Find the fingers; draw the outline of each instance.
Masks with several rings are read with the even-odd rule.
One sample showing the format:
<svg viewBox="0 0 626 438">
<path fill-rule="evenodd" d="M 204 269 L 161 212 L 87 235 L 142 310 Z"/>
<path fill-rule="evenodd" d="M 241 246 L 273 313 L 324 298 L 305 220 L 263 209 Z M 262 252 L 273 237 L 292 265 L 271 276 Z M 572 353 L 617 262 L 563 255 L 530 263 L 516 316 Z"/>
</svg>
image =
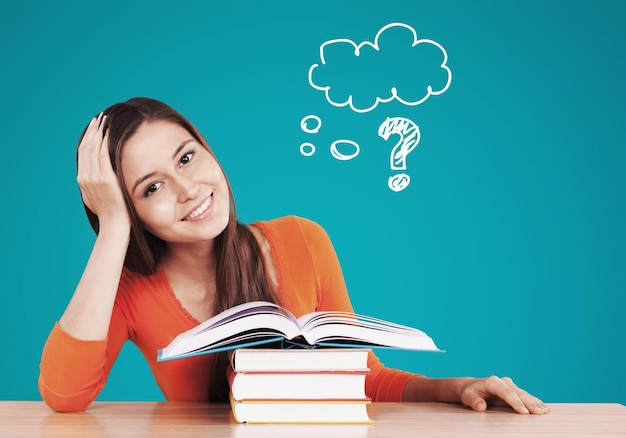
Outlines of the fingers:
<svg viewBox="0 0 626 438">
<path fill-rule="evenodd" d="M 78 148 L 78 166 L 80 171 L 81 167 L 87 172 L 98 168 L 93 165 L 99 162 L 98 156 L 103 143 L 103 135 L 104 119 L 107 117 L 102 113 L 92 119 L 86 129 Z M 97 155 L 93 157 L 95 151 Z"/>
<path fill-rule="evenodd" d="M 512 379 L 508 377 L 500 379 L 507 388 L 507 393 L 510 398 L 516 400 L 516 404 L 519 408 L 514 407 L 516 411 L 521 412 L 520 409 L 525 413 L 538 414 L 544 414 L 550 411 L 549 407 L 536 397 L 533 396 L 524 390 L 520 388 L 514 383 Z M 508 399 L 500 397 L 504 401 L 508 403 Z M 521 405 L 518 401 L 517 400 L 521 401 Z"/>
<path fill-rule="evenodd" d="M 78 164 L 77 181 L 81 190 L 85 204 L 92 212 L 96 213 L 96 199 L 98 196 L 96 186 L 102 183 L 102 181 L 112 177 L 113 172 L 108 153 L 108 133 L 106 121 L 107 117 L 104 113 L 100 113 L 90 121 L 84 133 L 78 148 Z"/>
<path fill-rule="evenodd" d="M 108 149 L 109 141 L 109 132 L 107 128 L 100 146 L 99 155 L 99 162 L 101 171 L 106 172 L 112 172 L 112 167 L 111 162 L 109 156 L 109 147 Z M 104 125 L 104 120 L 101 124 Z"/>
<path fill-rule="evenodd" d="M 85 147 L 93 145 L 93 141 L 98 139 L 102 140 L 102 130 L 104 126 L 104 121 L 106 117 L 105 113 L 100 113 L 92 119 L 86 129 L 81 142 L 78 149 Z"/>
<path fill-rule="evenodd" d="M 550 409 L 542 401 L 516 386 L 509 377 L 499 378 L 494 376 L 484 379 L 478 379 L 468 385 L 461 395 L 461 401 L 475 410 L 481 412 L 485 411 L 489 403 L 496 404 L 506 404 L 510 406 L 517 412 L 521 414 L 543 414 L 548 413 Z"/>
<path fill-rule="evenodd" d="M 487 402 L 483 399 L 477 396 L 476 396 L 472 402 L 471 401 L 470 407 L 474 410 L 478 412 L 482 412 L 486 411 L 487 407 Z"/>
<path fill-rule="evenodd" d="M 484 412 L 487 408 L 487 401 L 491 394 L 488 385 L 493 387 L 494 383 L 487 383 L 491 378 L 487 379 L 473 379 L 467 384 L 463 388 L 460 395 L 461 401 L 464 405 L 468 406 L 474 410 L 480 412 Z"/>
<path fill-rule="evenodd" d="M 486 381 L 486 388 L 489 394 L 496 396 L 510 406 L 519 413 L 524 414 L 531 413 L 525 405 L 520 396 L 523 391 L 515 386 L 510 378 L 503 378 L 501 379 L 495 376 L 490 376 Z"/>
<path fill-rule="evenodd" d="M 94 174 L 94 170 L 99 168 L 98 154 L 94 158 L 94 152 L 100 149 L 102 142 L 102 136 L 98 136 L 104 114 L 100 113 L 90 121 L 84 133 L 78 148 L 78 164 L 77 181 L 83 193 L 84 200 L 88 207 L 93 211 L 88 198 L 89 198 L 85 188 Z"/>
<path fill-rule="evenodd" d="M 531 414 L 545 414 L 550 412 L 550 408 L 539 399 L 525 391 L 515 386 L 511 379 L 505 378 L 517 389 L 519 397 L 526 407 Z"/>
</svg>

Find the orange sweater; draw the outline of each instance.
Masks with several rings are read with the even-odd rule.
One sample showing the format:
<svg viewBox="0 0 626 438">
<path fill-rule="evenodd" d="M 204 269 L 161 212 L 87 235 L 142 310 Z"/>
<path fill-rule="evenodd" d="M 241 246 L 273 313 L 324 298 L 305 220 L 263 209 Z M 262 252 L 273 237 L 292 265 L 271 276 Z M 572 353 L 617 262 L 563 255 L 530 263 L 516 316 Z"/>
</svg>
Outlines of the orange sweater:
<svg viewBox="0 0 626 438">
<path fill-rule="evenodd" d="M 164 347 L 180 333 L 195 326 L 199 323 L 183 308 L 171 289 L 164 274 L 160 269 L 152 276 L 144 277 L 124 269 L 122 274 L 112 316 L 108 337 L 104 340 L 88 341 L 77 339 L 64 332 L 57 322 L 44 347 L 40 366 L 39 389 L 43 399 L 50 407 L 58 411 L 80 411 L 86 409 L 103 388 L 110 370 L 125 341 L 130 340 L 137 345 L 145 357 L 166 400 L 206 401 L 208 396 L 209 375 L 212 354 L 157 363 L 157 349 Z M 353 311 L 347 291 L 340 265 L 330 239 L 322 227 L 312 221 L 290 216 L 255 224 L 269 241 L 277 273 L 281 303 L 297 316 L 317 310 L 334 310 Z M 400 401 L 404 385 L 413 374 L 384 367 L 374 354 L 370 354 L 369 365 L 371 372 L 366 381 L 366 394 L 375 401 Z"/>
</svg>

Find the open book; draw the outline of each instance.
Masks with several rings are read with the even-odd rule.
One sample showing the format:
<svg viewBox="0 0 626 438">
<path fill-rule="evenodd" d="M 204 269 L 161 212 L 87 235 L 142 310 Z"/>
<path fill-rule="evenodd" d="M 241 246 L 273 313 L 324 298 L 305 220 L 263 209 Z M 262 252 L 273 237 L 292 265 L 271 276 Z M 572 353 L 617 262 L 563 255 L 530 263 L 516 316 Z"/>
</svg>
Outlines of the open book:
<svg viewBox="0 0 626 438">
<path fill-rule="evenodd" d="M 242 304 L 226 310 L 203 322 L 194 328 L 180 334 L 166 347 L 158 350 L 158 360 L 161 361 L 266 344 L 277 343 L 280 348 L 302 347 L 307 348 L 330 347 L 384 347 L 417 350 L 439 351 L 432 339 L 425 333 L 417 329 L 369 317 L 346 312 L 313 312 L 297 318 L 288 310 L 270 302 L 256 301 Z"/>
</svg>

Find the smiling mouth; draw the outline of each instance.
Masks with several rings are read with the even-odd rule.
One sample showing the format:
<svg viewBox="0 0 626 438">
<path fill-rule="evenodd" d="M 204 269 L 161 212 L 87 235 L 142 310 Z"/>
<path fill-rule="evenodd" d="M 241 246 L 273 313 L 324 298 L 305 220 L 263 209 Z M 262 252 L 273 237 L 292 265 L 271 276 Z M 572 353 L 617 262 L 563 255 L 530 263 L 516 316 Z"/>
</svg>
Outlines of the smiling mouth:
<svg viewBox="0 0 626 438">
<path fill-rule="evenodd" d="M 213 195 L 212 193 L 204 202 L 189 214 L 182 219 L 182 221 L 192 220 L 205 212 L 211 204 Z"/>
</svg>

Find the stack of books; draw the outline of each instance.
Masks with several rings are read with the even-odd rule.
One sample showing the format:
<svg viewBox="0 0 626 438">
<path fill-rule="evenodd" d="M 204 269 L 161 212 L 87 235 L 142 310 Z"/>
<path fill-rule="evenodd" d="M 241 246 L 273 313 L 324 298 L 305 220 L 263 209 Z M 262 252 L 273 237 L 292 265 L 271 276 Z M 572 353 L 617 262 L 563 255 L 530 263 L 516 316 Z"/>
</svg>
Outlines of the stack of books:
<svg viewBox="0 0 626 438">
<path fill-rule="evenodd" d="M 236 421 L 243 423 L 371 423 L 366 407 L 369 401 L 365 393 L 365 378 L 369 371 L 367 367 L 368 349 L 353 348 L 295 349 L 283 350 L 279 349 L 246 348 L 234 350 L 230 356 L 229 378 L 231 407 Z"/>
<path fill-rule="evenodd" d="M 427 334 L 417 329 L 370 317 L 342 311 L 314 312 L 296 318 L 289 310 L 270 302 L 256 301 L 232 307 L 180 334 L 167 346 L 158 350 L 158 362 L 222 351 L 232 351 L 230 377 L 233 412 L 238 421 L 274 423 L 285 422 L 322 422 L 326 423 L 341 422 L 354 423 L 369 422 L 366 406 L 369 401 L 365 395 L 365 378 L 368 372 L 367 359 L 369 348 L 380 347 L 426 351 L 441 351 Z M 280 348 L 268 348 L 272 344 Z"/>
</svg>

